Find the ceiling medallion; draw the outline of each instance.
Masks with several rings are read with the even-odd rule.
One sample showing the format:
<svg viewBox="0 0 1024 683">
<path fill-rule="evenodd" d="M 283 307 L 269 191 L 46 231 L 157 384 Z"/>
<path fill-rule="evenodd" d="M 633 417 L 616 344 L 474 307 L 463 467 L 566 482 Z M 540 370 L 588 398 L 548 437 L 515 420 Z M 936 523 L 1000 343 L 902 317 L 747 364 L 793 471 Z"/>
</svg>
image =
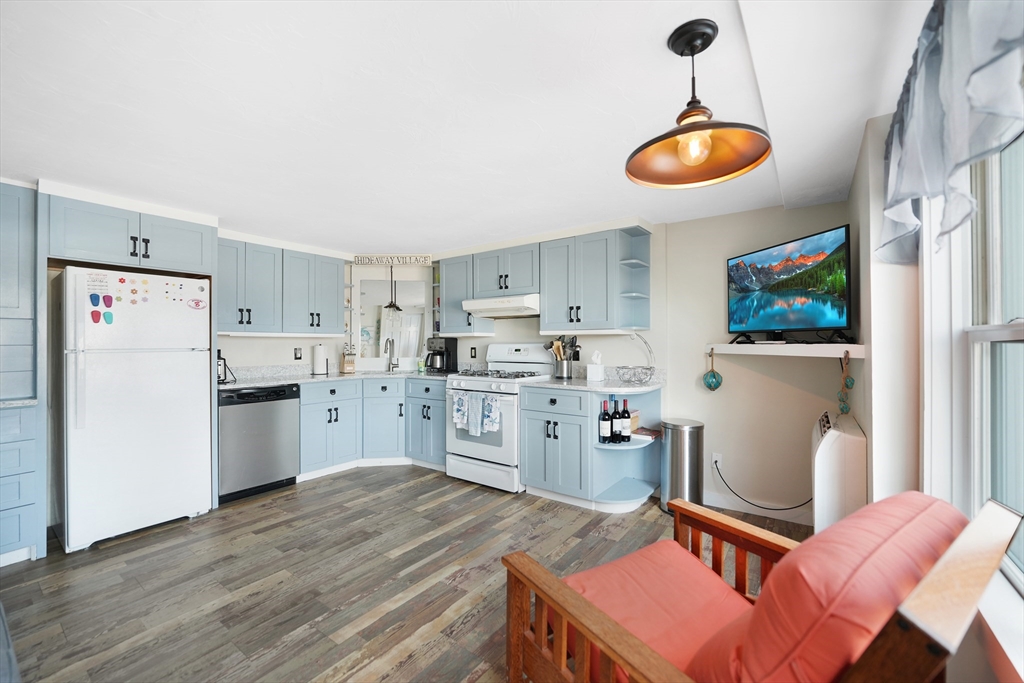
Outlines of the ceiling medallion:
<svg viewBox="0 0 1024 683">
<path fill-rule="evenodd" d="M 695 56 L 709 47 L 717 36 L 718 24 L 708 19 L 696 19 L 679 26 L 668 39 L 668 48 L 679 56 L 691 58 L 691 98 L 676 120 L 676 127 L 640 146 L 627 159 L 625 173 L 635 183 L 652 188 L 673 189 L 701 187 L 730 180 L 751 171 L 765 161 L 771 153 L 771 142 L 765 130 L 750 125 L 712 120 L 712 112 L 696 97 Z"/>
</svg>

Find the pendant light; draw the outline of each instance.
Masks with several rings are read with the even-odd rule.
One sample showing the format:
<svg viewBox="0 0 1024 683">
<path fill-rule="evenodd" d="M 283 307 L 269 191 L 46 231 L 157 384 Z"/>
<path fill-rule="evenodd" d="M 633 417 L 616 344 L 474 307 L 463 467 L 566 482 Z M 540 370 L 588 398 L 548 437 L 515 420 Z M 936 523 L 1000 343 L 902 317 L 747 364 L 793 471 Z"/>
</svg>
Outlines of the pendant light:
<svg viewBox="0 0 1024 683">
<path fill-rule="evenodd" d="M 384 306 L 384 310 L 385 320 L 393 326 L 397 325 L 400 321 L 402 310 L 397 303 L 397 283 L 393 278 L 393 265 L 390 269 L 390 284 L 391 298 L 388 304 Z"/>
<path fill-rule="evenodd" d="M 751 125 L 712 120 L 712 112 L 696 97 L 695 56 L 709 47 L 719 32 L 717 24 L 709 19 L 696 19 L 679 26 L 668 39 L 668 48 L 677 55 L 691 58 L 691 98 L 676 120 L 676 127 L 640 146 L 627 159 L 625 173 L 635 183 L 649 187 L 667 189 L 700 187 L 726 181 L 749 172 L 765 161 L 771 153 L 771 143 L 766 131 Z"/>
</svg>

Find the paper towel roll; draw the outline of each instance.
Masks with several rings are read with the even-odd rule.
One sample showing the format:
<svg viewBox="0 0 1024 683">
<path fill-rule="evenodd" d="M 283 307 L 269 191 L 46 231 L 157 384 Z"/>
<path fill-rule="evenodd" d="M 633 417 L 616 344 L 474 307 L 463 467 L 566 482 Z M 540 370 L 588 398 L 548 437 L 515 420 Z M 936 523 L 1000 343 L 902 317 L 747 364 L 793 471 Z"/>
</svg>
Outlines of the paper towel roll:
<svg viewBox="0 0 1024 683">
<path fill-rule="evenodd" d="M 312 354 L 312 375 L 328 375 L 328 358 L 325 347 L 321 344 L 313 345 Z"/>
</svg>

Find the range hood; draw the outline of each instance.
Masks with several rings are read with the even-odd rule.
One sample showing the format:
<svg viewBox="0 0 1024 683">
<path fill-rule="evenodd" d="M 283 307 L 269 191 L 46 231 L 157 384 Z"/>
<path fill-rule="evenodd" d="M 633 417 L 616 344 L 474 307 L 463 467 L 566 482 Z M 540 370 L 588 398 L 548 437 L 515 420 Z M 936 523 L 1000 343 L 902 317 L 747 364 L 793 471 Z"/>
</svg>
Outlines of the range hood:
<svg viewBox="0 0 1024 683">
<path fill-rule="evenodd" d="M 539 294 L 534 293 L 525 295 L 466 300 L 462 302 L 463 310 L 478 318 L 493 319 L 528 317 L 536 317 L 540 315 L 539 307 L 540 303 Z"/>
</svg>

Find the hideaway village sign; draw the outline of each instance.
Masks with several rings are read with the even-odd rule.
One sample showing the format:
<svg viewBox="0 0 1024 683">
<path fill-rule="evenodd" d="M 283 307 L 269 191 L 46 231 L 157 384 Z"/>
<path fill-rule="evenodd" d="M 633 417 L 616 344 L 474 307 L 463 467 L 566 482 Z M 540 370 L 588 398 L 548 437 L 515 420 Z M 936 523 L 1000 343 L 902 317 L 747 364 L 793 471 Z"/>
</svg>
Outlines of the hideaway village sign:
<svg viewBox="0 0 1024 683">
<path fill-rule="evenodd" d="M 374 266 L 431 266 L 431 257 L 428 255 L 355 255 L 353 265 Z"/>
</svg>

